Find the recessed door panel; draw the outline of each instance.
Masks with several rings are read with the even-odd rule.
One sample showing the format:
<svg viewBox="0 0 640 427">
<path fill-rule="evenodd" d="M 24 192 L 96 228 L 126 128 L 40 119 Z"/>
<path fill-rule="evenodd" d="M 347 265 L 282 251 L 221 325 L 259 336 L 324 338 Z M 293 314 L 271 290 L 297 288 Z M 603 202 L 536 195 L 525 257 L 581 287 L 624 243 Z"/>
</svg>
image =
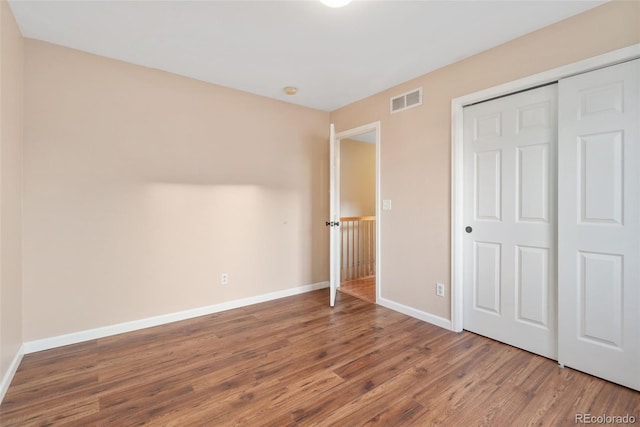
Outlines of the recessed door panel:
<svg viewBox="0 0 640 427">
<path fill-rule="evenodd" d="M 496 113 L 474 118 L 473 138 L 475 142 L 476 141 L 495 137 L 499 137 L 501 133 L 501 117 L 500 113 Z"/>
<path fill-rule="evenodd" d="M 525 247 L 519 246 L 516 260 L 517 264 L 516 268 L 517 274 L 517 316 L 518 320 L 546 328 L 549 323 L 549 307 L 548 303 L 549 295 L 549 249 L 545 248 Z"/>
<path fill-rule="evenodd" d="M 580 100 L 579 103 L 578 116 L 579 120 L 585 119 L 590 121 L 595 116 L 607 113 L 623 113 L 624 81 L 618 81 L 596 87 L 580 90 L 579 95 Z"/>
<path fill-rule="evenodd" d="M 581 222 L 611 224 L 622 224 L 623 200 L 623 157 L 622 130 L 593 135 L 579 136 L 578 159 L 580 166 L 580 216 Z"/>
<path fill-rule="evenodd" d="M 501 220 L 501 154 L 499 150 L 491 150 L 493 151 L 480 152 L 475 154 L 475 170 L 476 194 L 475 198 L 476 212 L 476 219 L 481 220 Z"/>
<path fill-rule="evenodd" d="M 541 103 L 520 107 L 517 112 L 517 131 L 518 133 L 540 128 L 548 128 L 552 121 L 550 117 L 551 111 L 549 101 Z"/>
<path fill-rule="evenodd" d="M 501 263 L 501 251 L 500 244 L 483 242 L 475 242 L 474 296 L 475 304 L 475 308 L 487 311 L 496 314 L 500 314 L 500 285 Z"/>
<path fill-rule="evenodd" d="M 621 327 L 623 314 L 622 295 L 622 256 L 609 254 L 580 252 L 579 257 L 579 282 L 580 320 L 580 338 L 619 347 L 622 335 Z"/>
<path fill-rule="evenodd" d="M 550 198 L 549 177 L 549 144 L 541 144 L 518 148 L 517 171 L 518 180 L 517 195 L 519 212 L 518 221 L 549 222 L 549 202 Z"/>
</svg>

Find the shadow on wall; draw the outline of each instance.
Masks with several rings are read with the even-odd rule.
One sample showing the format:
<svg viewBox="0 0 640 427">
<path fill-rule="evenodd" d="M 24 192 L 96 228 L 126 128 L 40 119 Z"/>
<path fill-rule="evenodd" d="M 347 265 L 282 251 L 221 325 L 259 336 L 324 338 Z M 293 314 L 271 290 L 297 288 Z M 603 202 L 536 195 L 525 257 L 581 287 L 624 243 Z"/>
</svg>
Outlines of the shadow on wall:
<svg viewBox="0 0 640 427">
<path fill-rule="evenodd" d="M 273 189 L 257 185 L 190 185 L 170 183 L 152 183 L 143 187 L 141 215 L 138 219 L 141 229 L 140 252 L 145 254 L 138 269 L 147 276 L 143 283 L 153 283 L 168 292 L 181 292 L 174 284 L 188 281 L 191 287 L 200 288 L 204 296 L 214 289 L 220 298 L 237 298 L 273 291 L 267 284 L 277 283 L 282 290 L 310 282 L 312 266 L 310 259 L 301 257 L 310 250 L 311 237 L 301 210 L 302 196 L 296 190 Z M 230 275 L 229 286 L 218 286 L 222 272 Z"/>
</svg>

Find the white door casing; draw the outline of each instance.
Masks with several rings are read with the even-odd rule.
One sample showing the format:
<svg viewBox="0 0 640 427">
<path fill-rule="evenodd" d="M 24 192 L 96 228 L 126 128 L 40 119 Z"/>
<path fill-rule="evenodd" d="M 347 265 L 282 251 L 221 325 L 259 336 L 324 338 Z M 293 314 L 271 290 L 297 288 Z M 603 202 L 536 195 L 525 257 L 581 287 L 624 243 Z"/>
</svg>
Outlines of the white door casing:
<svg viewBox="0 0 640 427">
<path fill-rule="evenodd" d="M 336 138 L 334 124 L 330 124 L 330 218 L 329 222 L 330 242 L 330 305 L 332 308 L 335 304 L 336 296 L 340 283 L 340 261 L 341 255 L 340 232 L 339 224 L 340 218 L 340 139 Z"/>
<path fill-rule="evenodd" d="M 560 143 L 559 148 L 559 227 L 558 231 L 559 275 L 559 363 L 635 389 L 640 389 L 640 59 L 625 63 L 561 80 L 559 86 Z"/>
<path fill-rule="evenodd" d="M 464 234 L 464 328 L 550 358 L 557 356 L 556 328 L 555 233 L 556 193 L 557 85 L 550 85 L 468 107 L 464 110 L 464 224 L 473 230 Z"/>
</svg>

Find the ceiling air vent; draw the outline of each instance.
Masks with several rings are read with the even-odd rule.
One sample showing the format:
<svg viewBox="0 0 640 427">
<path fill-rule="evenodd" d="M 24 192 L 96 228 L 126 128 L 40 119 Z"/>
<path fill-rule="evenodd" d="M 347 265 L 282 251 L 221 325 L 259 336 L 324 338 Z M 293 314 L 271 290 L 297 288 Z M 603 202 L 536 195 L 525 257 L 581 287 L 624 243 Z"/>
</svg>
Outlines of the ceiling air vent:
<svg viewBox="0 0 640 427">
<path fill-rule="evenodd" d="M 418 106 L 422 104 L 422 87 L 391 98 L 391 113 L 394 113 Z"/>
</svg>

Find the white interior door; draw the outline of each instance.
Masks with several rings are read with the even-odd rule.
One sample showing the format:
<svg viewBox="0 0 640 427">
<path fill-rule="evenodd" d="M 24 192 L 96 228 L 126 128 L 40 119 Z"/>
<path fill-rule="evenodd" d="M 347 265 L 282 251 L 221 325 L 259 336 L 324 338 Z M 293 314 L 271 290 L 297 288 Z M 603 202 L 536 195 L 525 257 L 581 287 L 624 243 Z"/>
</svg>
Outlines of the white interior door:
<svg viewBox="0 0 640 427">
<path fill-rule="evenodd" d="M 559 362 L 566 365 L 635 389 L 640 390 L 640 110 L 640 59 L 561 80 L 559 88 L 560 145 L 558 157 L 560 165 L 559 198 Z"/>
<path fill-rule="evenodd" d="M 557 358 L 556 303 L 556 237 L 556 197 L 557 85 L 550 85 L 464 108 L 464 211 L 465 231 L 463 245 L 464 329 L 469 330 L 550 358 Z"/>
<path fill-rule="evenodd" d="M 330 124 L 330 218 L 327 224 L 330 231 L 330 305 L 332 308 L 335 304 L 336 296 L 340 283 L 340 253 L 341 249 L 340 228 L 340 147 L 340 140 L 336 138 L 334 124 Z"/>
</svg>

